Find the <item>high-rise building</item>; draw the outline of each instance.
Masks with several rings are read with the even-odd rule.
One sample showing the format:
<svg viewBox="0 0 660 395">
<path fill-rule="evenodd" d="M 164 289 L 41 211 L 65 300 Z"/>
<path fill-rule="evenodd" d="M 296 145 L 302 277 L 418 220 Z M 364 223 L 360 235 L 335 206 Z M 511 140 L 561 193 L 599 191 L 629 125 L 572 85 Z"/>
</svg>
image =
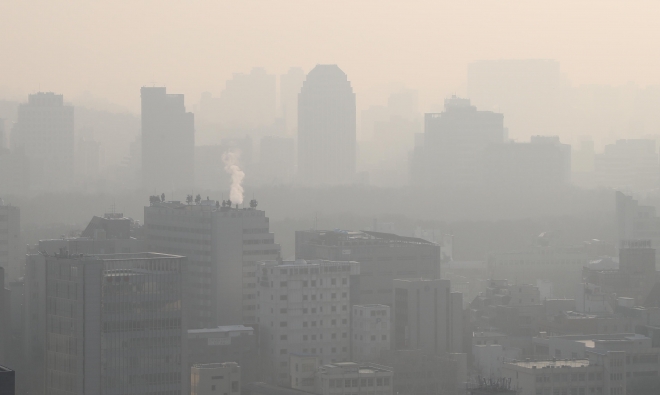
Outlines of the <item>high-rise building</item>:
<svg viewBox="0 0 660 395">
<path fill-rule="evenodd" d="M 655 139 L 629 139 L 627 140 L 618 140 L 613 144 L 605 145 L 603 153 L 595 155 L 594 181 L 596 186 L 616 189 L 628 192 L 647 192 L 658 188 L 660 177 L 658 170 L 659 157 Z"/>
<path fill-rule="evenodd" d="M 487 111 L 478 111 L 476 107 L 470 104 L 470 100 L 453 96 L 445 100 L 445 111 L 441 113 L 425 113 L 424 136 L 424 149 L 417 155 L 423 155 L 424 171 L 423 182 L 432 185 L 479 185 L 483 179 L 483 157 L 485 149 L 493 144 L 500 144 L 504 142 L 506 133 L 503 124 L 503 114 Z"/>
<path fill-rule="evenodd" d="M 166 87 L 141 87 L 142 174 L 143 185 L 153 191 L 158 193 L 192 187 L 194 179 L 194 150 L 195 142 L 194 115 L 185 109 L 183 94 L 166 94 Z"/>
<path fill-rule="evenodd" d="M 23 275 L 21 267 L 24 259 L 24 247 L 21 242 L 20 235 L 21 231 L 20 224 L 20 209 L 15 206 L 7 205 L 0 197 L 0 267 L 5 268 L 5 275 L 8 280 L 13 281 Z"/>
<path fill-rule="evenodd" d="M 64 104 L 63 95 L 57 95 L 51 92 L 39 92 L 28 96 L 28 102 L 19 105 L 17 122 L 14 126 L 12 133 L 13 148 L 21 150 L 26 154 L 29 164 L 29 173 L 32 186 L 37 189 L 60 190 L 67 188 L 71 185 L 74 178 L 74 106 Z"/>
<path fill-rule="evenodd" d="M 186 289 L 190 304 L 188 309 L 190 329 L 213 328 L 219 325 L 251 324 L 256 322 L 257 288 L 256 272 L 258 261 L 276 259 L 280 256 L 280 246 L 274 242 L 274 235 L 269 230 L 269 220 L 264 211 L 251 208 L 221 207 L 215 200 L 203 200 L 196 204 L 184 204 L 177 202 L 162 202 L 144 208 L 146 250 L 188 256 L 189 271 Z"/>
<path fill-rule="evenodd" d="M 5 269 L 0 265 L 0 362 L 6 363 L 9 359 L 9 355 L 12 336 L 11 330 L 12 326 L 11 305 L 11 290 L 5 287 Z"/>
<path fill-rule="evenodd" d="M 298 173 L 302 182 L 309 184 L 331 185 L 353 183 L 356 169 L 356 99 L 347 75 L 336 65 L 317 65 L 307 76 L 298 96 Z"/>
<path fill-rule="evenodd" d="M 351 322 L 352 330 L 352 360 L 361 362 L 366 361 L 378 361 L 383 351 L 389 350 L 391 344 L 390 307 L 386 305 L 354 305 L 352 308 L 352 318 Z"/>
<path fill-rule="evenodd" d="M 288 72 L 280 76 L 280 111 L 281 115 L 284 119 L 284 124 L 287 136 L 295 136 L 297 130 L 298 118 L 298 96 L 305 80 L 306 74 L 301 68 L 293 67 L 288 70 Z"/>
<path fill-rule="evenodd" d="M 298 261 L 268 261 L 260 263 L 257 271 L 259 304 L 258 309 L 258 319 L 262 351 L 268 359 L 266 371 L 276 383 L 289 384 L 289 354 L 320 356 L 320 363 L 347 361 L 350 357 L 350 330 L 351 282 L 359 272 L 359 263 L 347 261 L 341 262 L 296 260 Z"/>
<path fill-rule="evenodd" d="M 227 395 L 239 395 L 241 392 L 241 366 L 234 362 L 227 362 L 223 363 L 196 364 L 191 367 L 191 395 L 214 395 L 218 394 Z"/>
<path fill-rule="evenodd" d="M 450 281 L 442 279 L 433 280 L 420 278 L 414 279 L 394 279 L 393 336 L 393 348 L 398 350 L 407 349 L 424 349 L 435 354 L 454 353 L 460 353 L 463 348 L 463 337 L 462 294 L 450 291 Z"/>
<path fill-rule="evenodd" d="M 35 359 L 42 358 L 45 376 L 40 383 L 35 383 L 35 393 L 62 394 L 110 393 L 115 394 L 160 393 L 173 395 L 183 393 L 189 388 L 189 374 L 185 356 L 185 321 L 183 317 L 183 274 L 185 263 L 185 257 L 152 253 L 101 255 L 70 255 L 63 253 L 55 256 L 31 255 L 34 272 L 27 273 L 39 289 L 35 294 L 39 297 L 37 310 L 30 309 L 29 314 L 44 314 L 39 319 L 43 326 L 30 328 L 42 354 L 32 354 Z"/>
<path fill-rule="evenodd" d="M 351 296 L 355 303 L 364 305 L 371 304 L 391 305 L 393 300 L 393 280 L 397 278 L 406 278 L 421 277 L 435 279 L 440 277 L 440 245 L 419 238 L 399 236 L 391 233 L 364 231 L 346 231 L 340 230 L 328 231 L 307 230 L 309 231 L 296 231 L 296 259 L 322 259 L 336 261 L 360 261 L 360 272 L 356 295 Z"/>
<path fill-rule="evenodd" d="M 657 214 L 655 207 L 650 205 L 640 205 L 639 201 L 630 196 L 618 191 L 615 194 L 616 228 L 617 236 L 617 248 L 621 248 L 626 243 L 638 241 L 648 241 L 650 247 L 656 250 L 660 249 L 660 218 Z M 656 267 L 658 267 L 658 258 L 660 258 L 660 254 L 656 254 Z"/>
<path fill-rule="evenodd" d="M 273 74 L 268 74 L 264 68 L 253 68 L 249 74 L 234 73 L 232 79 L 228 80 L 219 100 L 220 122 L 223 126 L 230 129 L 249 130 L 268 128 L 272 126 L 276 118 L 277 98 L 277 77 Z"/>
</svg>

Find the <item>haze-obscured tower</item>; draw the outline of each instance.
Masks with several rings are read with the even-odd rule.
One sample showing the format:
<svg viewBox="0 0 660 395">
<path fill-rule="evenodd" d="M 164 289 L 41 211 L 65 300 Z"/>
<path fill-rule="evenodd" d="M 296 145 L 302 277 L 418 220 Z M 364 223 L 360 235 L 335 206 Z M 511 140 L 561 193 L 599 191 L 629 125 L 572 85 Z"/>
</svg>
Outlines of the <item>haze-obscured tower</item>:
<svg viewBox="0 0 660 395">
<path fill-rule="evenodd" d="M 184 94 L 166 94 L 166 87 L 141 87 L 142 154 L 142 174 L 143 186 L 155 191 L 160 192 L 192 187 L 194 178 L 194 114 L 185 111 Z"/>
<path fill-rule="evenodd" d="M 294 136 L 297 130 L 298 116 L 298 96 L 305 80 L 305 73 L 301 68 L 293 67 L 288 70 L 288 72 L 280 76 L 280 107 L 281 115 L 284 119 L 286 134 L 289 136 Z"/>
<path fill-rule="evenodd" d="M 298 97 L 298 173 L 302 182 L 309 184 L 333 185 L 350 183 L 354 179 L 356 167 L 356 102 L 355 95 L 345 73 L 336 65 L 318 65 L 308 74 Z"/>
<path fill-rule="evenodd" d="M 12 141 L 15 149 L 23 150 L 28 159 L 30 179 L 33 187 L 38 189 L 61 190 L 71 185 L 74 175 L 74 106 L 64 104 L 63 95 L 58 95 L 52 92 L 39 92 L 28 96 L 28 102 L 20 104 L 18 108 L 18 118 L 12 133 Z"/>
</svg>

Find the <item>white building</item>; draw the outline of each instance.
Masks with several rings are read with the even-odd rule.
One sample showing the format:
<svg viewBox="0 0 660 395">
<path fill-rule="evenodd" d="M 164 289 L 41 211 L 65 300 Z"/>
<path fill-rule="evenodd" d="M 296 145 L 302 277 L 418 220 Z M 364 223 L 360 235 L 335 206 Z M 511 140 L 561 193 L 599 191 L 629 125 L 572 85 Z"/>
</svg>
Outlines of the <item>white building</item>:
<svg viewBox="0 0 660 395">
<path fill-rule="evenodd" d="M 318 355 L 322 364 L 350 360 L 350 335 L 351 277 L 359 274 L 359 266 L 358 262 L 309 261 L 299 260 L 297 261 L 267 261 L 260 264 L 257 272 L 258 288 L 258 321 L 260 332 L 262 351 L 268 360 L 268 374 L 272 375 L 274 381 L 285 384 L 289 382 L 289 354 Z"/>
<path fill-rule="evenodd" d="M 12 149 L 24 150 L 29 162 L 29 175 L 32 186 L 38 189 L 57 190 L 62 190 L 69 187 L 74 177 L 74 106 L 64 104 L 63 95 L 57 95 L 52 92 L 39 92 L 28 96 L 28 102 L 19 105 L 17 122 L 14 126 L 12 133 Z"/>
<path fill-rule="evenodd" d="M 225 363 L 196 364 L 191 367 L 191 395 L 236 395 L 240 394 L 241 388 L 241 367 L 236 363 L 230 361 Z"/>
<path fill-rule="evenodd" d="M 294 354 L 290 354 L 290 360 L 289 364 L 290 368 L 290 384 L 291 388 L 312 393 L 316 391 L 316 373 L 319 366 L 319 356 Z"/>
<path fill-rule="evenodd" d="M 391 341 L 390 334 L 390 307 L 386 305 L 370 304 L 372 305 L 354 305 L 352 309 L 352 360 L 359 361 L 375 361 L 379 359 L 383 350 L 389 350 Z"/>
<path fill-rule="evenodd" d="M 220 325 L 253 324 L 255 320 L 257 288 L 256 271 L 258 261 L 279 258 L 280 246 L 274 242 L 274 235 L 269 230 L 269 220 L 264 211 L 254 208 L 240 209 L 232 207 L 221 207 L 213 200 L 203 200 L 198 204 L 183 204 L 179 202 L 155 203 L 144 210 L 146 247 L 148 251 L 185 255 L 188 259 L 188 289 L 190 328 L 210 328 Z"/>
<path fill-rule="evenodd" d="M 21 242 L 20 235 L 21 230 L 20 225 L 20 210 L 18 207 L 5 204 L 0 198 L 0 267 L 5 268 L 5 276 L 8 281 L 14 281 L 24 274 L 21 269 L 24 261 L 24 247 Z"/>
<path fill-rule="evenodd" d="M 316 393 L 320 395 L 352 395 L 356 394 L 373 395 L 393 395 L 393 370 L 388 367 L 372 364 L 360 364 L 352 362 L 343 362 L 341 363 L 328 364 L 320 367 L 317 372 Z"/>
<path fill-rule="evenodd" d="M 601 354 L 591 353 L 588 359 L 533 361 L 524 361 L 505 363 L 502 369 L 502 377 L 511 380 L 511 388 L 518 390 L 520 395 L 592 395 L 626 395 L 625 352 L 614 351 Z"/>
</svg>

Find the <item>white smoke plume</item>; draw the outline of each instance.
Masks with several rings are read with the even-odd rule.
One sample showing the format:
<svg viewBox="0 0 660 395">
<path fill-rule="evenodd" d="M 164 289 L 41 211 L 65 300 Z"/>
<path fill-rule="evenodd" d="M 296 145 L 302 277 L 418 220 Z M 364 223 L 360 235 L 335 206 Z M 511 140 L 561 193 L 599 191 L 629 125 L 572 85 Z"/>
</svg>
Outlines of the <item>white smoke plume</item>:
<svg viewBox="0 0 660 395">
<path fill-rule="evenodd" d="M 244 190 L 242 184 L 245 174 L 239 166 L 240 156 L 240 150 L 231 150 L 223 154 L 222 159 L 225 165 L 224 170 L 231 176 L 230 199 L 233 204 L 242 204 L 244 197 Z"/>
</svg>

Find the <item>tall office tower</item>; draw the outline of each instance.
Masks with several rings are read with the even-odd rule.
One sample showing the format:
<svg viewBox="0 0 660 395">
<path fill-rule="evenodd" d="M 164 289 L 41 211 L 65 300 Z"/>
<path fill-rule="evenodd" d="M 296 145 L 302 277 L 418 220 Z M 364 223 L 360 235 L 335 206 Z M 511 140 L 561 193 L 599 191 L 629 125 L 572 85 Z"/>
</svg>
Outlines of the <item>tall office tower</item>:
<svg viewBox="0 0 660 395">
<path fill-rule="evenodd" d="M 299 260 L 296 261 L 269 261 L 261 263 L 257 271 L 258 289 L 258 319 L 262 350 L 269 359 L 264 373 L 271 376 L 273 381 L 282 384 L 289 384 L 289 354 L 318 355 L 322 363 L 347 361 L 350 357 L 350 337 L 351 285 L 360 270 L 358 262 L 309 261 Z"/>
<path fill-rule="evenodd" d="M 277 103 L 277 76 L 269 74 L 262 68 L 253 68 L 249 74 L 234 73 L 231 80 L 226 81 L 226 86 L 220 96 L 220 123 L 226 128 L 243 130 L 270 127 L 275 122 Z"/>
<path fill-rule="evenodd" d="M 617 233 L 617 249 L 621 249 L 625 244 L 630 242 L 649 241 L 651 248 L 660 249 L 660 218 L 657 214 L 655 206 L 640 205 L 638 201 L 627 195 L 621 192 L 617 191 L 615 195 L 616 229 Z M 656 254 L 656 267 L 658 267 L 660 254 Z"/>
<path fill-rule="evenodd" d="M 625 191 L 631 193 L 644 193 L 657 189 L 660 181 L 660 175 L 657 170 L 659 157 L 655 139 L 628 139 L 626 140 L 618 140 L 613 144 L 606 145 L 603 154 L 595 154 L 594 171 L 594 179 L 596 186 L 610 188 Z"/>
<path fill-rule="evenodd" d="M 552 188 L 568 185 L 571 180 L 571 146 L 567 144 L 561 144 L 558 136 L 532 136 L 529 143 L 510 142 L 503 144 L 495 144 L 485 149 L 484 156 L 484 182 L 495 187 L 501 187 L 516 188 L 520 187 L 531 188 L 537 187 Z"/>
<path fill-rule="evenodd" d="M 9 360 L 9 350 L 11 342 L 11 328 L 12 324 L 11 315 L 11 293 L 9 289 L 5 287 L 5 269 L 0 265 L 0 362 L 5 363 Z"/>
<path fill-rule="evenodd" d="M 41 395 L 45 393 L 44 383 L 45 363 L 45 333 L 44 329 L 46 324 L 46 286 L 45 257 L 41 255 L 26 255 L 25 284 L 24 327 L 26 331 L 24 338 L 24 362 L 30 369 L 25 372 L 26 386 L 27 393 Z"/>
<path fill-rule="evenodd" d="M 374 362 L 378 361 L 382 353 L 390 349 L 391 342 L 390 333 L 390 307 L 386 305 L 354 305 L 352 308 L 352 356 L 351 360 L 364 362 L 365 361 L 370 361 Z"/>
<path fill-rule="evenodd" d="M 305 80 L 306 74 L 301 68 L 293 67 L 288 70 L 287 74 L 280 75 L 280 111 L 281 115 L 284 119 L 286 134 L 288 136 L 295 136 L 297 130 L 298 118 L 298 96 Z"/>
<path fill-rule="evenodd" d="M 503 124 L 503 114 L 486 111 L 479 111 L 470 104 L 470 100 L 453 96 L 445 100 L 445 111 L 441 113 L 425 113 L 424 147 L 423 152 L 425 163 L 425 173 L 423 178 L 426 183 L 431 185 L 454 186 L 477 185 L 483 180 L 483 155 L 486 148 L 491 145 L 504 143 L 505 131 Z"/>
<path fill-rule="evenodd" d="M 191 367 L 191 395 L 215 395 L 219 393 L 225 395 L 239 395 L 241 392 L 241 366 L 233 362 L 220 363 L 196 364 Z"/>
<path fill-rule="evenodd" d="M 331 185 L 353 183 L 356 169 L 356 102 L 355 95 L 345 73 L 336 65 L 317 65 L 307 76 L 298 97 L 298 173 L 302 182 L 309 184 Z"/>
<path fill-rule="evenodd" d="M 467 76 L 467 94 L 478 108 L 500 112 L 507 114 L 507 123 L 516 137 L 520 138 L 531 130 L 544 134 L 556 133 L 557 127 L 561 119 L 560 112 L 564 103 L 561 71 L 559 62 L 553 60 L 535 59 L 505 60 L 478 61 L 468 65 Z"/>
<path fill-rule="evenodd" d="M 363 231 L 345 231 L 341 230 L 327 231 L 307 230 L 309 231 L 296 231 L 295 247 L 296 259 L 321 259 L 340 261 L 346 260 L 360 262 L 360 270 L 359 281 L 356 285 L 359 291 L 352 297 L 356 304 L 373 304 L 392 305 L 393 279 L 398 278 L 421 277 L 435 279 L 440 278 L 440 245 L 419 238 L 398 236 L 390 233 Z"/>
<path fill-rule="evenodd" d="M 295 144 L 292 138 L 269 136 L 261 138 L 260 145 L 260 159 L 259 163 L 260 175 L 264 184 L 284 184 L 291 183 L 293 179 L 295 167 Z"/>
<path fill-rule="evenodd" d="M 195 144 L 194 115 L 185 111 L 184 94 L 166 94 L 166 87 L 141 87 L 142 179 L 143 185 L 151 190 L 158 193 L 193 187 L 194 177 L 194 148 Z"/>
<path fill-rule="evenodd" d="M 24 257 L 24 247 L 21 242 L 20 235 L 21 231 L 20 224 L 20 209 L 15 206 L 7 205 L 0 197 L 0 267 L 5 268 L 5 275 L 8 280 L 13 281 L 22 276 L 22 265 Z"/>
<path fill-rule="evenodd" d="M 70 186 L 74 177 L 74 107 L 63 103 L 63 95 L 57 95 L 51 92 L 39 92 L 28 96 L 28 102 L 19 105 L 17 122 L 14 126 L 12 133 L 13 148 L 23 150 L 29 162 L 29 174 L 32 185 L 37 189 L 54 190 L 62 190 Z"/>
<path fill-rule="evenodd" d="M 450 292 L 450 281 L 442 279 L 436 280 L 417 278 L 415 279 L 400 279 L 394 280 L 394 305 L 393 312 L 394 334 L 393 348 L 397 350 L 406 349 L 424 349 L 435 354 L 452 353 L 460 353 L 462 349 L 463 324 L 462 309 L 462 293 Z"/>
<path fill-rule="evenodd" d="M 280 246 L 274 242 L 274 235 L 269 232 L 269 219 L 264 212 L 255 208 L 241 209 L 230 207 L 221 207 L 212 200 L 203 200 L 198 204 L 190 205 L 173 202 L 155 203 L 144 210 L 146 248 L 151 251 L 184 255 L 188 257 L 189 263 L 188 281 L 186 291 L 190 304 L 188 308 L 190 328 L 211 328 L 222 325 L 250 324 L 255 322 L 257 285 L 256 280 L 256 261 L 276 259 L 280 256 Z"/>
<path fill-rule="evenodd" d="M 189 391 L 189 374 L 185 349 L 186 326 L 183 317 L 183 273 L 186 257 L 152 253 L 101 255 L 70 255 L 63 253 L 56 256 L 33 255 L 36 277 L 46 279 L 40 284 L 44 316 L 41 320 L 45 325 L 32 330 L 44 347 L 45 380 L 38 384 L 44 389 L 34 393 L 59 394 L 132 394 L 158 393 L 176 395 Z"/>
</svg>

